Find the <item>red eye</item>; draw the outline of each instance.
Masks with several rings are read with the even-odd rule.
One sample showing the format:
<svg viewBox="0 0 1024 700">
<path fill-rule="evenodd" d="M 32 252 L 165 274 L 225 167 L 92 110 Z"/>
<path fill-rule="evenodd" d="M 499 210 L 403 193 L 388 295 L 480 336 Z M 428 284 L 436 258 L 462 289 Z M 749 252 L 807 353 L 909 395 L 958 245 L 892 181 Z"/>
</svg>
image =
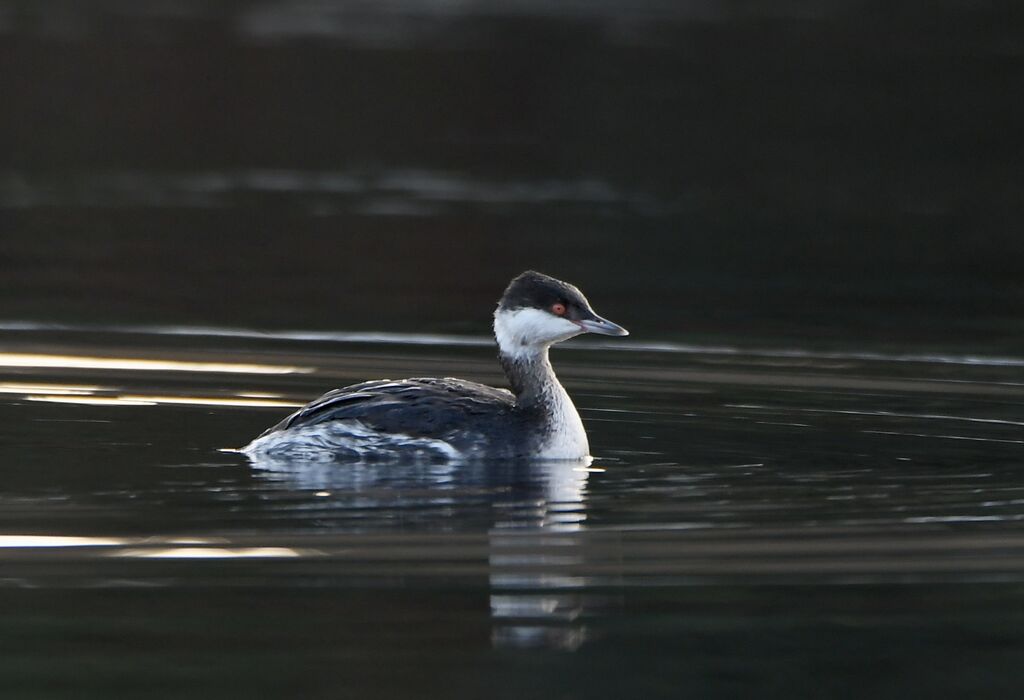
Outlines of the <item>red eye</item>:
<svg viewBox="0 0 1024 700">
<path fill-rule="evenodd" d="M 556 303 L 551 306 L 551 312 L 557 315 L 561 316 L 566 312 L 566 308 L 564 304 L 560 303 Z"/>
</svg>

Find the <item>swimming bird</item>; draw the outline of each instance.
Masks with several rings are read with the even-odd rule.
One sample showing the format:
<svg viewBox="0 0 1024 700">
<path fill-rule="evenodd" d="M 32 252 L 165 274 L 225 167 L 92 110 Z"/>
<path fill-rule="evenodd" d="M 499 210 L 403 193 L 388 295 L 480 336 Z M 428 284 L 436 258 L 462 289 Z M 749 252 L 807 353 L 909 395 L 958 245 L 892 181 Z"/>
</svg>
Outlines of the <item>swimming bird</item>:
<svg viewBox="0 0 1024 700">
<path fill-rule="evenodd" d="M 505 289 L 494 313 L 493 329 L 498 348 L 498 357 L 512 391 L 452 377 L 369 381 L 330 391 L 283 419 L 241 450 L 251 457 L 353 461 L 510 459 L 577 460 L 589 457 L 589 442 L 577 409 L 555 374 L 549 359 L 549 347 L 586 332 L 621 337 L 629 334 L 624 328 L 596 314 L 579 288 L 539 272 L 527 271 L 514 278 Z"/>
</svg>

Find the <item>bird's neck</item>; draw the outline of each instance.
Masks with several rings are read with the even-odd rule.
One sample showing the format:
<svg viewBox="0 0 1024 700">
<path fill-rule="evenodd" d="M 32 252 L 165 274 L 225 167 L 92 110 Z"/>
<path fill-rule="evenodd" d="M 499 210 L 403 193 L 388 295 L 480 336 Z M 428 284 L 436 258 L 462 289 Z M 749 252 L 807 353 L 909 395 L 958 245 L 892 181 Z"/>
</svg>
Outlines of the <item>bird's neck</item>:
<svg viewBox="0 0 1024 700">
<path fill-rule="evenodd" d="M 523 352 L 515 353 L 498 352 L 500 361 L 516 399 L 516 409 L 533 416 L 539 421 L 539 432 L 543 437 L 537 456 L 547 459 L 581 459 L 589 456 L 589 446 L 587 436 L 577 409 L 566 391 L 557 378 L 548 357 L 548 347 L 545 346 L 532 353 Z"/>
<path fill-rule="evenodd" d="M 512 390 L 516 397 L 517 406 L 524 408 L 550 407 L 551 403 L 568 397 L 556 376 L 549 359 L 548 346 L 540 346 L 533 350 L 510 353 L 499 347 L 499 360 Z"/>
</svg>

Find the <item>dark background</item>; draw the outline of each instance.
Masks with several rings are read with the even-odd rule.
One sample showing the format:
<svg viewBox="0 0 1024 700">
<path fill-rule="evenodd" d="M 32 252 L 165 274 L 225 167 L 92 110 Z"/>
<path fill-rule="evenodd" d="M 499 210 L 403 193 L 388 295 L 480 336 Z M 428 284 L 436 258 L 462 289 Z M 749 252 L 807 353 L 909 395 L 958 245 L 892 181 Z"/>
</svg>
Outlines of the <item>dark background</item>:
<svg viewBox="0 0 1024 700">
<path fill-rule="evenodd" d="M 962 349 L 990 353 L 1024 352 L 1023 130 L 1024 13 L 1016 3 L 972 2 L 568 2 L 392 3 L 0 0 L 0 319 L 97 323 L 171 322 L 254 326 L 483 332 L 494 301 L 510 276 L 529 266 L 575 281 L 599 311 L 631 328 L 637 338 L 789 345 Z"/>
</svg>

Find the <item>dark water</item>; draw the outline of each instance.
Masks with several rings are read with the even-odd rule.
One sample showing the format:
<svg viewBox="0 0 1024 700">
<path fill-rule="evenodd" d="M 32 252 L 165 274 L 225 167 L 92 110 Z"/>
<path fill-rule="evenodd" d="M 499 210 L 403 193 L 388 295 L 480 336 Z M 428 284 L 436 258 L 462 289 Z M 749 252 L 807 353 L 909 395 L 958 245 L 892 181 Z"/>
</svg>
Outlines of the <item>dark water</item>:
<svg viewBox="0 0 1024 700">
<path fill-rule="evenodd" d="M 1024 255 L 1019 87 L 1024 73 L 1023 16 L 1008 4 L 944 1 L 925 14 L 905 3 L 566 2 L 393 3 L 0 0 L 0 568 L 0 697 L 697 697 L 1015 698 L 1024 677 Z M 633 331 L 625 341 L 571 341 L 553 357 L 589 428 L 593 465 L 411 466 L 254 465 L 231 451 L 322 390 L 369 378 L 444 375 L 502 383 L 486 333 L 493 303 L 510 276 L 532 267 L 578 282 L 599 312 Z"/>
<path fill-rule="evenodd" d="M 994 353 L 1024 354 L 1024 263 L 1021 101 L 1016 99 L 1024 69 L 1024 16 L 1011 4 L 947 0 L 926 13 L 903 2 L 571 2 L 436 3 L 423 0 L 376 3 L 257 1 L 0 0 L 0 267 L 0 300 L 7 318 L 190 323 L 238 326 L 479 332 L 504 281 L 530 266 L 581 283 L 611 318 L 627 318 L 640 337 L 782 344 L 925 345 Z"/>
<path fill-rule="evenodd" d="M 320 389 L 372 375 L 451 374 L 497 382 L 490 349 L 435 336 L 388 337 L 376 342 L 227 337 L 228 329 L 109 332 L 11 329 L 4 334 L 0 516 L 2 685 L 13 697 L 75 695 L 173 697 L 198 691 L 234 698 L 264 692 L 334 698 L 338 691 L 375 697 L 422 692 L 422 684 L 442 682 L 450 695 L 654 696 L 833 695 L 1007 697 L 1013 694 L 1023 651 L 1024 554 L 1020 359 L 732 351 L 631 341 L 561 348 L 555 360 L 591 432 L 594 465 L 380 466 L 293 465 L 266 470 L 220 448 L 237 446 Z M 132 367 L 123 358 L 159 363 Z"/>
</svg>

